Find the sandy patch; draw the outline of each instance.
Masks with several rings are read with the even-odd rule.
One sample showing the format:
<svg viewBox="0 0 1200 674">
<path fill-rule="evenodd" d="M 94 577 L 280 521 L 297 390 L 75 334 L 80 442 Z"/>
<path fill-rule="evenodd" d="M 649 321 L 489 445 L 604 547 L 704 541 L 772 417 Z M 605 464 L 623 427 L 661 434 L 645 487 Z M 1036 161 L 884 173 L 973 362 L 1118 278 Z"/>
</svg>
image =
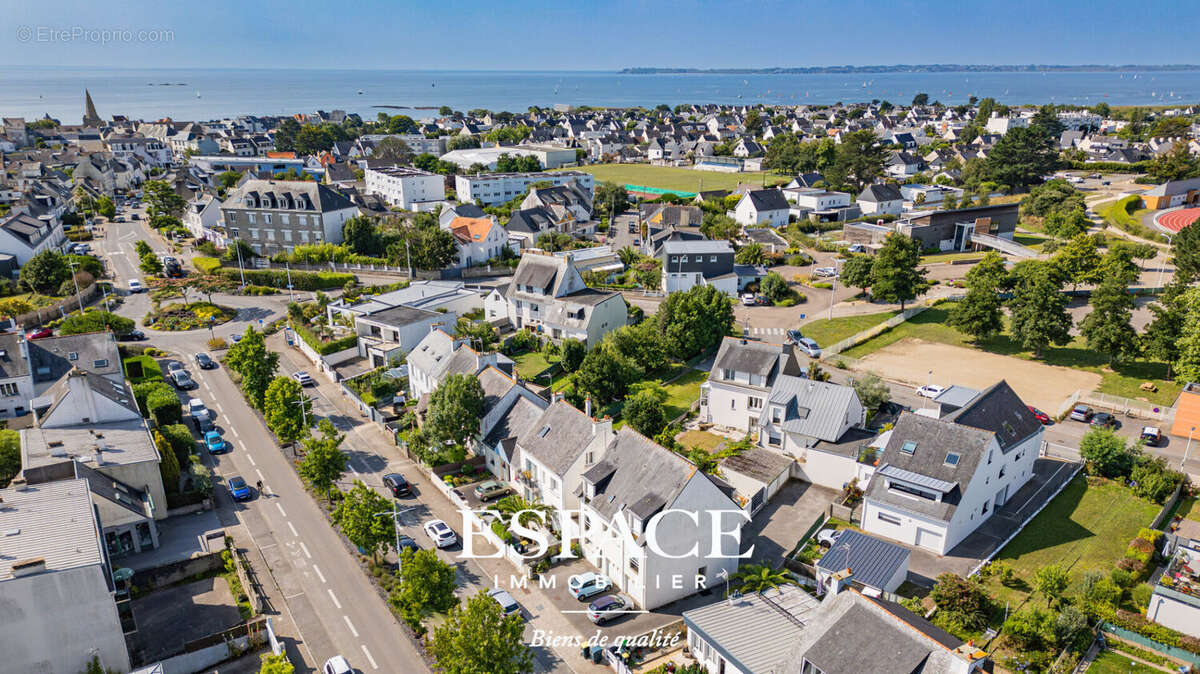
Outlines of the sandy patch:
<svg viewBox="0 0 1200 674">
<path fill-rule="evenodd" d="M 910 338 L 906 338 L 861 359 L 856 369 L 873 371 L 890 379 L 918 386 L 926 384 L 932 369 L 932 383 L 944 386 L 955 384 L 981 390 L 1004 378 L 1026 403 L 1039 408 L 1051 415 L 1055 415 L 1060 405 L 1076 390 L 1091 391 L 1099 386 L 1102 377 L 1098 374 L 960 347 Z"/>
</svg>

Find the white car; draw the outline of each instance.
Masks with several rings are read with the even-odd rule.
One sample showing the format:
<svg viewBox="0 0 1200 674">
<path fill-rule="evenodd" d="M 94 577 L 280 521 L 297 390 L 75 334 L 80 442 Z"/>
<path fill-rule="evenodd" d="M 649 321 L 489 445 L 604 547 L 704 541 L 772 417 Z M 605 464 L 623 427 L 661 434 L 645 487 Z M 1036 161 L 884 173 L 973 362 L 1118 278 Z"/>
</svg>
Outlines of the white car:
<svg viewBox="0 0 1200 674">
<path fill-rule="evenodd" d="M 144 292 L 145 288 L 139 280 L 130 280 L 129 283 L 129 289 L 130 293 L 139 293 Z"/>
<path fill-rule="evenodd" d="M 755 294 L 751 293 L 746 293 L 741 296 L 741 301 L 742 305 L 747 306 L 754 306 L 757 302 Z"/>
<path fill-rule="evenodd" d="M 823 529 L 817 534 L 816 539 L 820 547 L 831 548 L 842 534 L 842 530 L 836 529 Z"/>
<path fill-rule="evenodd" d="M 945 387 L 930 384 L 921 387 L 916 391 L 917 395 L 931 399 L 935 398 L 945 391 Z"/>
<path fill-rule="evenodd" d="M 442 520 L 431 520 L 423 526 L 425 532 L 435 544 L 439 548 L 444 548 L 452 546 L 458 542 L 458 538 L 455 532 Z"/>
<path fill-rule="evenodd" d="M 208 415 L 208 411 L 203 401 L 197 398 L 191 398 L 188 402 L 188 412 L 190 416 Z"/>
<path fill-rule="evenodd" d="M 353 674 L 353 670 L 346 659 L 340 655 L 336 655 L 327 660 L 322 670 L 322 674 Z"/>
<path fill-rule="evenodd" d="M 314 381 L 308 373 L 303 371 L 298 371 L 292 374 L 293 379 L 299 383 L 303 387 L 314 385 Z"/>
<path fill-rule="evenodd" d="M 826 278 L 837 277 L 837 271 L 835 267 L 823 267 L 815 270 L 815 275 L 819 277 Z"/>
</svg>

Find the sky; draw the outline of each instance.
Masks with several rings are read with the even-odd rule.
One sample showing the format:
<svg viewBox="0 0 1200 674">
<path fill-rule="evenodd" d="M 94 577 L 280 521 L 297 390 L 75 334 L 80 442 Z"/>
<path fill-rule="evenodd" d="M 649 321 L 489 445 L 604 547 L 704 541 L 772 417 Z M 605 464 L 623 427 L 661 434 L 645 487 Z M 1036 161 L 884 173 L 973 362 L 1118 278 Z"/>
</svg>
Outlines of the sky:
<svg viewBox="0 0 1200 674">
<path fill-rule="evenodd" d="M 131 0 L 109 3 L 86 0 L 11 3 L 0 18 L 0 65 L 135 68 L 160 67 L 192 68 L 221 67 L 441 70 L 610 70 L 640 66 L 720 68 L 829 65 L 872 65 L 942 63 L 983 64 L 1135 64 L 1200 63 L 1194 28 L 1200 21 L 1200 2 L 1189 0 L 1000 0 L 825 0 L 692 1 L 666 0 L 442 0 L 437 2 L 293 0 L 206 0 L 202 2 Z"/>
</svg>

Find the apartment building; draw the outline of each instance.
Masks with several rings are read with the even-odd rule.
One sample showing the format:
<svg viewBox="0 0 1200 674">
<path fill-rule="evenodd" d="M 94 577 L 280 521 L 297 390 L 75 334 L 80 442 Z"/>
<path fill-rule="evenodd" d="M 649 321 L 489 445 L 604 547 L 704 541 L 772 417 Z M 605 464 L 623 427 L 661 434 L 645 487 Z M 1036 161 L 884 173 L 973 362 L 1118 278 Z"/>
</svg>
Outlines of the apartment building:
<svg viewBox="0 0 1200 674">
<path fill-rule="evenodd" d="M 456 191 L 459 200 L 465 202 L 476 202 L 486 205 L 500 205 L 520 196 L 534 183 L 547 182 L 556 187 L 572 183 L 586 195 L 589 205 L 594 194 L 594 180 L 593 175 L 579 171 L 560 171 L 556 172 L 515 173 L 487 173 L 475 175 L 459 175 L 455 177 Z"/>
<path fill-rule="evenodd" d="M 367 168 L 364 173 L 365 189 L 367 193 L 379 195 L 391 206 L 413 211 L 422 210 L 422 205 L 432 206 L 445 200 L 444 180 L 442 176 L 410 167 L 390 166 L 388 167 Z"/>
<path fill-rule="evenodd" d="M 329 186 L 307 181 L 283 181 L 255 179 L 246 181 L 232 192 L 221 205 L 221 212 L 231 239 L 240 239 L 248 244 L 260 255 L 269 255 L 280 252 L 290 252 L 299 244 L 341 243 L 343 239 L 342 229 L 345 221 L 358 215 L 358 209 L 346 195 Z"/>
</svg>

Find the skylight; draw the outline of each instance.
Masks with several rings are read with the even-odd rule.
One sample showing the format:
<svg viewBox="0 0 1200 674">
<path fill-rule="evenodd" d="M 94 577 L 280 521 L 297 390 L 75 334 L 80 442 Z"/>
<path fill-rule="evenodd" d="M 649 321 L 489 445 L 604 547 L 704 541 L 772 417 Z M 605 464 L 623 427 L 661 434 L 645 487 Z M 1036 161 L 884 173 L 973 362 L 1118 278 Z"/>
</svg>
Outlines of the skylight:
<svg viewBox="0 0 1200 674">
<path fill-rule="evenodd" d="M 538 436 L 540 438 L 544 438 L 549 432 L 551 427 L 548 424 L 539 431 Z"/>
<path fill-rule="evenodd" d="M 904 442 L 900 450 L 903 453 L 910 456 L 914 454 L 917 446 L 917 442 L 909 440 Z"/>
<path fill-rule="evenodd" d="M 952 452 L 948 452 L 946 456 L 944 461 L 945 465 L 952 466 L 956 466 L 960 459 L 960 455 L 956 453 Z"/>
</svg>

